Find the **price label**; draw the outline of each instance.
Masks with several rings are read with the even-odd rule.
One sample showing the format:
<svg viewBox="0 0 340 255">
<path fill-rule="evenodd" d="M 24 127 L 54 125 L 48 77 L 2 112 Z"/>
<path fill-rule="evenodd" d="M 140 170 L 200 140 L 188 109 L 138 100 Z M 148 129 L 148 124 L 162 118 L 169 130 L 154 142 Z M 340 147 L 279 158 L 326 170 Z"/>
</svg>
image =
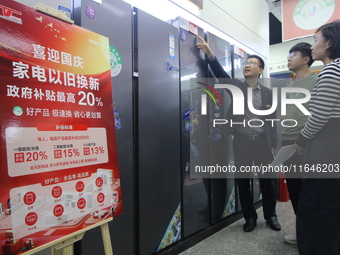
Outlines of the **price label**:
<svg viewBox="0 0 340 255">
<path fill-rule="evenodd" d="M 10 127 L 6 129 L 6 142 L 8 169 L 9 176 L 13 177 L 52 171 L 104 163 L 108 163 L 108 153 L 106 132 L 106 128 L 88 128 L 87 130 L 47 131 L 40 131 L 36 128 L 22 127 Z"/>
</svg>

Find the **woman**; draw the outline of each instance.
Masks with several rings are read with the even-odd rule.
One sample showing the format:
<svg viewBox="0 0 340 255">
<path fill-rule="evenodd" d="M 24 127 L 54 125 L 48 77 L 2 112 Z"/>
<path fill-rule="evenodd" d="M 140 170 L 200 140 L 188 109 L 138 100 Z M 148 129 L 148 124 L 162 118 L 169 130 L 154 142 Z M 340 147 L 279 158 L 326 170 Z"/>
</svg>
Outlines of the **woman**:
<svg viewBox="0 0 340 255">
<path fill-rule="evenodd" d="M 315 86 L 311 94 L 311 99 L 309 103 L 310 116 L 294 146 L 300 154 L 304 154 L 303 164 L 301 170 L 304 178 L 302 184 L 298 207 L 297 218 L 297 238 L 299 251 L 301 255 L 324 254 L 331 255 L 340 253 L 339 243 L 340 233 L 340 114 L 340 19 L 331 23 L 326 24 L 318 28 L 314 36 L 314 44 L 312 47 L 312 56 L 314 60 L 321 60 L 325 65 L 319 75 Z"/>
</svg>

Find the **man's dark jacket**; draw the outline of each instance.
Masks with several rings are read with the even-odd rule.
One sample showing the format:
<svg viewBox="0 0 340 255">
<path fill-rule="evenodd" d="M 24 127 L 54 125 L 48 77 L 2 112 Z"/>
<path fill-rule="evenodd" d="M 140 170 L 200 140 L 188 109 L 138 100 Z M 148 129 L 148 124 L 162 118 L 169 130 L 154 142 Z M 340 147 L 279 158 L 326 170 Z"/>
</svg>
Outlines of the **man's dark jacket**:
<svg viewBox="0 0 340 255">
<path fill-rule="evenodd" d="M 224 71 L 222 67 L 218 61 L 215 56 L 214 60 L 208 62 L 215 76 L 221 84 L 231 84 L 236 86 L 243 91 L 244 99 L 245 107 L 248 99 L 248 90 L 249 86 L 246 81 L 242 81 L 237 79 L 233 79 Z M 277 148 L 277 142 L 278 138 L 276 126 L 276 121 L 266 121 L 266 119 L 276 119 L 276 110 L 272 114 L 268 115 L 263 115 L 259 116 L 264 123 L 264 129 L 266 136 L 268 144 L 270 150 L 273 148 Z M 272 107 L 272 91 L 268 88 L 260 84 L 261 88 L 261 94 L 262 106 L 261 110 L 266 110 Z M 233 122 L 241 122 L 245 119 L 245 115 L 233 115 L 233 104 L 231 104 L 226 117 L 229 121 L 231 118 Z M 237 126 L 241 124 L 237 124 L 230 127 L 229 133 L 234 134 Z M 232 96 L 229 90 L 227 90 L 232 100 L 233 100 Z"/>
</svg>

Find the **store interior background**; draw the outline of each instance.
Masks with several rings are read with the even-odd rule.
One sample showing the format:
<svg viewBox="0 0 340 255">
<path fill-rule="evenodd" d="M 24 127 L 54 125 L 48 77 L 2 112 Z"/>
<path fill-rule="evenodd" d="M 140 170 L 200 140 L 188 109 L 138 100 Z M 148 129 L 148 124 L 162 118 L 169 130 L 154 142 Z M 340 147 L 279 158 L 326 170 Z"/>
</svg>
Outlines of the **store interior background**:
<svg viewBox="0 0 340 255">
<path fill-rule="evenodd" d="M 313 44 L 313 36 L 282 42 L 281 15 L 281 1 L 275 0 L 196 0 L 203 3 L 203 8 L 199 9 L 187 0 L 124 0 L 125 4 L 129 4 L 165 22 L 178 17 L 182 17 L 202 28 L 216 35 L 250 54 L 256 54 L 262 56 L 265 60 L 266 66 L 263 76 L 277 79 L 290 78 L 291 74 L 287 68 L 287 55 L 290 48 L 297 43 L 303 41 Z M 114 218 L 110 225 L 112 243 L 115 255 L 146 255 L 152 253 L 147 253 L 139 247 L 148 245 L 147 231 L 143 232 L 147 224 L 140 225 L 141 219 L 138 215 L 140 204 L 144 202 L 134 197 L 140 186 L 136 187 L 136 176 L 132 169 L 126 169 L 120 166 L 122 185 L 122 193 L 124 210 L 123 214 Z M 241 213 L 239 212 L 218 222 L 214 222 L 171 245 L 157 252 L 155 246 L 153 254 L 177 254 L 242 217 Z M 87 232 L 82 241 L 75 244 L 74 254 L 103 254 L 100 228 Z M 54 8 L 56 4 L 63 4 L 72 8 L 74 1 L 64 0 L 60 1 L 46 0 L 35 1 L 31 0 L 16 0 L 32 7 L 37 3 L 41 2 Z M 323 63 L 316 61 L 312 66 L 313 70 L 320 70 Z M 39 255 L 45 255 L 50 254 L 50 250 L 46 249 L 37 253 Z M 153 34 L 150 38 L 150 45 L 155 41 L 159 34 Z M 148 224 L 153 225 L 158 224 L 150 217 Z M 96 5 L 95 1 L 86 1 Z M 109 20 L 106 26 L 110 26 Z M 124 188 L 124 184 L 130 189 Z M 121 33 L 125 33 L 122 28 Z M 101 0 L 104 2 L 109 0 Z M 125 160 L 129 160 L 128 156 Z M 156 209 L 158 205 L 154 205 Z"/>
</svg>

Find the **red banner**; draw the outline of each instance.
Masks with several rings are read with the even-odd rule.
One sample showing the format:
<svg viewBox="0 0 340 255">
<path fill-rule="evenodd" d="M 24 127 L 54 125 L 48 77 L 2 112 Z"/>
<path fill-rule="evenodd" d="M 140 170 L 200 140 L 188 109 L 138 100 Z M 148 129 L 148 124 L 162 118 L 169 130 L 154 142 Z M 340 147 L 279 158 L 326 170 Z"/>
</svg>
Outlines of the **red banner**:
<svg viewBox="0 0 340 255">
<path fill-rule="evenodd" d="M 115 139 L 109 45 L 108 38 L 79 27 L 54 18 L 11 0 L 2 0 L 0 6 L 0 63 L 1 133 L 0 148 L 1 152 L 0 219 L 0 254 L 18 254 L 65 236 L 108 218 L 121 212 L 120 177 L 118 167 Z"/>
</svg>

